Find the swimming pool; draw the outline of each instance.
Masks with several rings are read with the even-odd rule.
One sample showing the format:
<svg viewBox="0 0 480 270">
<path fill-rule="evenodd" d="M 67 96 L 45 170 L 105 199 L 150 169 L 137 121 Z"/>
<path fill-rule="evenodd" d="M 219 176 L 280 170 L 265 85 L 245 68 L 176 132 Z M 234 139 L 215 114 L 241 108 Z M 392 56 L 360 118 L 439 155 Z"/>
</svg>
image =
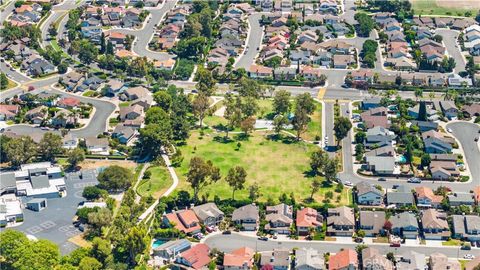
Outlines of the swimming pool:
<svg viewBox="0 0 480 270">
<path fill-rule="evenodd" d="M 152 244 L 152 248 L 156 248 L 162 245 L 162 244 L 166 242 L 165 240 L 157 239 L 155 239 Z"/>
<path fill-rule="evenodd" d="M 402 155 L 398 157 L 398 162 L 401 163 L 406 163 L 407 161 L 405 156 L 403 155 Z"/>
</svg>

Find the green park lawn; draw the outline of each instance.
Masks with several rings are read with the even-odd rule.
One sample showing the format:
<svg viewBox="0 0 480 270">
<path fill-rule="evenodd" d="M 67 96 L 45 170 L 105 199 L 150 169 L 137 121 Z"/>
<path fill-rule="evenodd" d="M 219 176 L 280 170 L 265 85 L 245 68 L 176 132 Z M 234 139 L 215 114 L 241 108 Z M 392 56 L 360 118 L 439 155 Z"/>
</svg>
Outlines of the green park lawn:
<svg viewBox="0 0 480 270">
<path fill-rule="evenodd" d="M 189 184 L 186 180 L 186 176 L 190 159 L 195 156 L 202 157 L 206 160 L 211 160 L 215 166 L 219 167 L 223 178 L 229 169 L 235 166 L 243 166 L 247 172 L 247 182 L 244 189 L 236 191 L 235 199 L 248 199 L 248 186 L 257 183 L 260 187 L 260 201 L 266 201 L 270 198 L 277 201 L 279 196 L 284 193 L 289 194 L 293 192 L 298 200 L 304 200 L 310 196 L 310 186 L 312 179 L 305 174 L 309 169 L 309 155 L 316 150 L 316 146 L 300 142 L 296 142 L 289 139 L 275 141 L 265 137 L 267 133 L 263 131 L 254 132 L 247 140 L 237 140 L 236 135 L 230 135 L 231 141 L 223 142 L 219 136 L 223 137 L 223 134 L 215 133 L 210 130 L 206 130 L 203 138 L 198 131 L 193 132 L 186 145 L 180 147 L 184 158 L 183 162 L 176 170 L 180 180 L 179 188 L 191 191 Z M 202 190 L 200 194 L 208 194 L 210 200 L 216 195 L 223 199 L 231 198 L 232 190 L 223 179 L 218 182 L 208 186 Z M 317 201 L 323 200 L 325 194 L 335 187 L 324 187 L 313 197 Z M 349 194 L 345 189 L 341 196 L 340 204 L 349 204 Z M 236 147 L 238 142 L 242 143 L 240 148 Z M 334 194 L 333 203 L 338 194 Z"/>
<path fill-rule="evenodd" d="M 147 197 L 151 196 L 156 199 L 160 197 L 168 188 L 171 185 L 172 181 L 169 174 L 167 169 L 162 166 L 153 167 L 148 169 L 151 173 L 150 179 L 142 179 L 137 188 L 137 193 L 143 197 Z"/>
<path fill-rule="evenodd" d="M 438 0 L 410 0 L 412 3 L 412 7 L 415 13 L 415 14 L 428 15 L 436 15 L 459 16 L 466 16 L 465 13 L 470 12 L 473 14 L 469 16 L 475 16 L 477 12 L 477 9 L 471 8 L 466 8 L 461 2 L 455 7 L 442 6 L 438 4 Z"/>
</svg>

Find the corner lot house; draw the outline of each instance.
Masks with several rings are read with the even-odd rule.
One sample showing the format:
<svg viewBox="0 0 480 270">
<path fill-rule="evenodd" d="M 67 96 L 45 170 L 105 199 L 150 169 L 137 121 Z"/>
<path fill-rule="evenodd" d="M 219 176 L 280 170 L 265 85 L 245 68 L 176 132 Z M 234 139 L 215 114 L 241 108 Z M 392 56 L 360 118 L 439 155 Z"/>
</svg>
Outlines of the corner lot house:
<svg viewBox="0 0 480 270">
<path fill-rule="evenodd" d="M 256 231 L 259 223 L 259 211 L 257 206 L 253 204 L 249 204 L 239 208 L 235 210 L 234 211 L 232 215 L 232 221 L 236 224 L 241 226 L 243 230 L 250 231 Z"/>
<path fill-rule="evenodd" d="M 362 182 L 356 185 L 356 187 L 357 203 L 361 205 L 379 205 L 383 204 L 383 191 L 376 188 L 373 184 L 365 182 Z"/>
</svg>

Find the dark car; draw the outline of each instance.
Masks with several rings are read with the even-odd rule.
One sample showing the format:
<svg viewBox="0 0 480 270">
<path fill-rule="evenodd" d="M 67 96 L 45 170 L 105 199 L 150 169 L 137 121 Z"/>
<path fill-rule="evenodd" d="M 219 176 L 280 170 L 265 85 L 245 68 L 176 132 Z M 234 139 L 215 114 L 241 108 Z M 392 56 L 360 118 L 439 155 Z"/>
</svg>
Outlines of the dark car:
<svg viewBox="0 0 480 270">
<path fill-rule="evenodd" d="M 226 235 L 230 235 L 231 233 L 231 231 L 227 230 L 228 231 L 223 231 L 222 234 Z"/>
<path fill-rule="evenodd" d="M 377 180 L 379 181 L 388 181 L 384 178 L 382 177 Z"/>
<path fill-rule="evenodd" d="M 399 243 L 392 243 L 391 242 L 390 247 L 399 247 L 402 245 Z"/>
<path fill-rule="evenodd" d="M 260 237 L 257 239 L 263 241 L 268 241 L 268 237 L 264 236 Z"/>
<path fill-rule="evenodd" d="M 358 238 L 355 238 L 355 242 L 358 243 L 362 243 L 363 241 L 364 240 L 360 237 L 356 237 Z"/>
</svg>

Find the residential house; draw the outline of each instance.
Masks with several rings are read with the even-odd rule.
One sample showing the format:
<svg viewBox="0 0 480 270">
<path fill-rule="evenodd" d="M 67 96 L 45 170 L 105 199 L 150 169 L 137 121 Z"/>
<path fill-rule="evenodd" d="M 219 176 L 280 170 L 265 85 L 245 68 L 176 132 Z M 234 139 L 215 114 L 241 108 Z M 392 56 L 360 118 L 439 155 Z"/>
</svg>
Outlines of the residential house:
<svg viewBox="0 0 480 270">
<path fill-rule="evenodd" d="M 328 265 L 329 265 L 328 269 L 331 270 L 354 270 L 359 269 L 357 252 L 351 249 L 344 249 L 335 254 L 331 255 L 330 254 Z"/>
<path fill-rule="evenodd" d="M 119 142 L 123 144 L 127 144 L 131 142 L 134 139 L 137 132 L 135 129 L 129 126 L 126 126 L 122 124 L 118 124 L 112 133 L 112 138 L 116 138 Z"/>
<path fill-rule="evenodd" d="M 452 119 L 457 118 L 458 112 L 459 111 L 453 101 L 440 101 L 440 105 L 442 109 L 443 114 L 449 119 Z"/>
<path fill-rule="evenodd" d="M 430 164 L 430 171 L 433 179 L 446 180 L 454 179 L 460 176 L 460 173 L 457 167 L 456 163 L 456 159 L 454 160 L 447 160 L 443 161 L 439 160 L 432 160 Z"/>
<path fill-rule="evenodd" d="M 291 265 L 290 256 L 290 251 L 287 249 L 275 249 L 272 251 L 268 251 L 260 252 L 261 256 L 260 260 L 260 264 L 262 268 L 263 269 L 282 270 L 286 270 L 290 269 L 290 263 Z"/>
<path fill-rule="evenodd" d="M 400 186 L 399 186 L 395 189 L 387 192 L 387 204 L 390 205 L 394 205 L 397 207 L 407 207 L 412 206 L 415 204 L 414 199 L 414 197 L 412 193 L 407 186 L 402 185 Z"/>
<path fill-rule="evenodd" d="M 371 98 L 367 98 L 362 101 L 361 102 L 361 109 L 365 110 L 369 110 L 375 108 L 381 107 L 381 98 L 379 97 L 369 97 Z"/>
<path fill-rule="evenodd" d="M 422 227 L 422 231 L 424 235 L 425 239 L 432 240 L 441 240 L 450 237 L 450 233 L 449 226 L 447 220 L 447 213 L 442 213 L 435 209 L 428 209 L 423 211 L 422 212 L 421 221 Z"/>
<path fill-rule="evenodd" d="M 423 140 L 424 144 L 424 150 L 426 153 L 433 154 L 442 154 L 451 153 L 452 149 L 453 148 L 451 144 L 444 141 L 440 139 L 432 137 L 428 137 Z"/>
<path fill-rule="evenodd" d="M 311 230 L 316 230 L 321 229 L 321 228 L 323 224 L 323 217 L 314 209 L 308 207 L 298 210 L 297 209 L 296 221 L 297 233 L 304 236 L 309 234 Z"/>
<path fill-rule="evenodd" d="M 78 107 L 81 103 L 79 99 L 71 97 L 61 98 L 57 103 L 58 107 L 68 109 L 73 109 Z"/>
<path fill-rule="evenodd" d="M 454 207 L 464 205 L 469 206 L 473 206 L 475 202 L 474 199 L 474 197 L 472 193 L 462 192 L 456 192 L 452 194 L 450 194 L 447 196 L 449 203 L 450 206 Z"/>
<path fill-rule="evenodd" d="M 209 256 L 210 249 L 206 244 L 200 243 L 183 252 L 177 257 L 175 261 L 180 264 L 184 265 L 195 270 L 200 269 L 204 269 L 209 264 L 211 260 Z"/>
<path fill-rule="evenodd" d="M 201 228 L 200 223 L 194 211 L 190 209 L 175 211 L 168 214 L 163 214 L 163 224 L 167 226 L 173 226 L 178 230 L 186 234 L 193 235 L 200 232 Z"/>
<path fill-rule="evenodd" d="M 181 253 L 191 248 L 191 243 L 186 239 L 181 239 L 177 240 L 174 240 L 164 243 L 157 247 L 153 247 L 152 250 L 154 255 L 157 256 L 164 258 L 172 259 L 176 257 L 176 255 Z"/>
<path fill-rule="evenodd" d="M 42 106 L 37 107 L 30 110 L 25 113 L 25 118 L 34 124 L 38 124 L 38 125 L 42 124 L 45 119 L 47 118 L 48 114 L 48 109 L 46 106 L 42 105 Z M 0 109 L 1 111 L 1 106 Z"/>
<path fill-rule="evenodd" d="M 424 254 L 416 252 L 411 250 L 407 250 L 406 252 L 402 254 L 399 260 L 398 259 L 396 265 L 397 269 L 428 269 L 428 267 L 426 264 L 426 259 Z"/>
<path fill-rule="evenodd" d="M 122 92 L 126 88 L 124 83 L 122 81 L 115 79 L 110 79 L 106 84 L 106 90 L 108 95 L 114 96 L 117 94 Z"/>
<path fill-rule="evenodd" d="M 420 187 L 416 187 L 415 190 L 415 194 L 417 201 L 417 206 L 420 207 L 430 208 L 431 207 L 435 208 L 439 208 L 443 199 L 443 196 L 434 194 L 431 188 L 424 186 Z"/>
<path fill-rule="evenodd" d="M 143 115 L 144 111 L 143 107 L 139 105 L 136 104 L 131 106 L 125 107 L 121 107 L 120 110 L 119 115 L 120 121 L 131 120 L 135 119 Z"/>
<path fill-rule="evenodd" d="M 253 204 L 250 204 L 243 206 L 234 210 L 232 216 L 232 222 L 233 222 L 237 225 L 241 226 L 243 230 L 248 231 L 253 231 L 257 230 L 259 222 L 259 211 L 257 206 Z"/>
<path fill-rule="evenodd" d="M 395 158 L 390 156 L 367 156 L 366 159 L 366 169 L 377 174 L 378 175 L 390 175 L 394 174 L 395 170 Z"/>
<path fill-rule="evenodd" d="M 295 79 L 297 71 L 295 68 L 289 67 L 278 67 L 273 70 L 273 75 L 274 79 L 279 80 L 291 80 Z"/>
<path fill-rule="evenodd" d="M 440 140 L 444 142 L 452 145 L 456 143 L 455 139 L 451 137 L 445 136 L 445 133 L 443 133 L 433 130 L 429 130 L 431 131 L 423 132 L 422 135 L 423 140 L 424 140 L 428 138 L 435 138 Z"/>
<path fill-rule="evenodd" d="M 108 155 L 109 155 L 109 143 L 108 138 L 99 138 L 91 137 L 89 138 L 85 138 L 86 148 L 87 146 L 87 151 L 93 154 Z"/>
<path fill-rule="evenodd" d="M 279 234 L 289 234 L 291 225 L 293 221 L 293 207 L 282 203 L 278 205 L 274 206 L 267 206 L 266 212 L 266 216 L 265 218 L 268 223 L 265 226 L 265 230 L 275 232 Z"/>
<path fill-rule="evenodd" d="M 464 117 L 469 118 L 476 117 L 480 116 L 480 104 L 474 103 L 475 104 L 468 105 L 464 105 L 462 108 L 462 112 Z"/>
<path fill-rule="evenodd" d="M 452 215 L 452 237 L 456 238 L 465 239 L 469 241 L 480 241 L 480 217 L 476 215 Z"/>
<path fill-rule="evenodd" d="M 51 118 L 50 122 L 52 126 L 57 128 L 62 127 L 74 127 L 77 123 L 77 117 L 71 112 L 65 109 L 61 109 L 57 111 L 56 111 L 53 117 Z"/>
<path fill-rule="evenodd" d="M 354 55 L 339 55 L 337 54 L 333 56 L 333 67 L 339 69 L 347 69 L 350 65 L 355 64 L 355 60 L 353 56 Z"/>
<path fill-rule="evenodd" d="M 355 230 L 355 222 L 354 211 L 352 208 L 344 206 L 334 208 L 328 208 L 327 227 L 327 234 L 331 235 L 340 236 L 352 236 Z"/>
<path fill-rule="evenodd" d="M 438 123 L 436 122 L 426 121 L 422 121 L 412 120 L 411 122 L 413 126 L 418 126 L 420 132 L 424 132 L 432 130 L 438 130 Z"/>
<path fill-rule="evenodd" d="M 461 265 L 459 261 L 455 259 L 450 259 L 444 254 L 436 252 L 437 253 L 434 253 L 430 254 L 429 261 L 430 269 L 455 270 L 460 270 L 462 269 Z"/>
<path fill-rule="evenodd" d="M 150 96 L 150 91 L 146 88 L 142 86 L 139 86 L 135 87 L 129 88 L 125 90 L 120 98 L 123 100 L 130 100 L 128 101 L 144 98 L 148 98 L 146 97 Z"/>
<path fill-rule="evenodd" d="M 252 78 L 267 78 L 272 76 L 273 72 L 271 68 L 265 66 L 259 65 L 251 65 L 248 71 L 249 77 Z"/>
<path fill-rule="evenodd" d="M 325 268 L 325 262 L 323 254 L 318 251 L 318 250 L 311 248 L 301 248 L 296 250 L 295 251 L 295 269 L 298 270 L 324 270 Z"/>
<path fill-rule="evenodd" d="M 450 74 L 448 77 L 448 85 L 452 87 L 471 87 L 473 84 L 472 79 L 467 77 L 465 78 L 462 77 L 457 74 Z M 471 49 L 476 50 L 478 50 L 474 48 L 477 48 L 478 45 L 479 50 L 480 48 L 480 43 Z M 474 55 L 479 55 L 475 53 L 474 53 Z M 476 40 L 479 42 L 480 42 L 480 40 Z M 477 51 L 480 52 L 480 50 Z"/>
<path fill-rule="evenodd" d="M 361 255 L 362 261 L 362 265 L 364 270 L 393 270 L 394 266 L 392 262 L 382 255 L 379 250 L 371 247 L 370 247 L 363 249 Z"/>
<path fill-rule="evenodd" d="M 409 239 L 416 239 L 419 233 L 419 226 L 418 221 L 414 214 L 409 212 L 402 212 L 392 216 L 389 220 L 392 224 L 392 233 L 398 236 Z"/>
<path fill-rule="evenodd" d="M 222 221 L 224 217 L 224 213 L 219 209 L 218 208 L 215 203 L 206 203 L 201 205 L 195 206 L 191 209 L 193 210 L 200 221 L 202 223 L 206 226 L 218 226 Z"/>
<path fill-rule="evenodd" d="M 372 184 L 368 182 L 363 181 L 356 185 L 356 195 L 357 203 L 360 205 L 382 205 L 383 203 L 383 199 L 384 193 L 383 191 L 378 189 Z"/>
<path fill-rule="evenodd" d="M 69 131 L 62 139 L 62 148 L 69 149 L 73 149 L 77 147 L 78 145 L 78 139 L 75 135 L 70 132 Z"/>
<path fill-rule="evenodd" d="M 227 270 L 245 270 L 252 269 L 253 263 L 253 257 L 255 253 L 251 248 L 246 247 L 242 247 L 235 250 L 230 253 L 225 253 L 224 255 L 223 264 L 223 268 Z"/>
<path fill-rule="evenodd" d="M 361 210 L 359 214 L 359 229 L 364 231 L 366 236 L 373 237 L 384 233 L 384 227 L 386 220 L 386 216 L 385 212 L 381 211 L 365 211 Z"/>
</svg>

